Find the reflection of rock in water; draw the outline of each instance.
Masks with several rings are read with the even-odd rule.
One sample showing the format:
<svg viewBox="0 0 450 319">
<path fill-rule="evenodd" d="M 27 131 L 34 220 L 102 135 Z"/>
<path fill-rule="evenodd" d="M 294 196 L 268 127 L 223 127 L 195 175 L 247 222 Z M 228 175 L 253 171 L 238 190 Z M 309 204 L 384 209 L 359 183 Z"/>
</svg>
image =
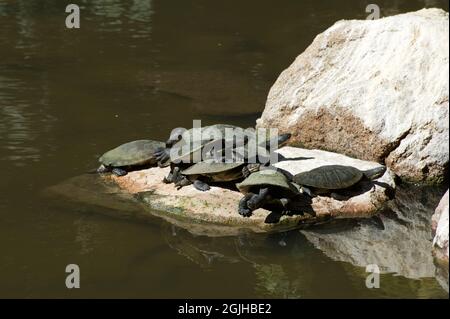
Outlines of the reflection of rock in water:
<svg viewBox="0 0 450 319">
<path fill-rule="evenodd" d="M 433 211 L 443 192 L 437 189 L 418 188 L 410 186 L 402 186 L 397 190 L 396 199 L 390 205 L 390 209 L 380 215 L 384 229 L 380 229 L 379 225 L 370 220 L 362 220 L 356 225 L 336 231 L 329 231 L 321 229 L 302 231 L 309 241 L 317 248 L 321 250 L 329 257 L 335 260 L 348 262 L 356 266 L 364 267 L 369 264 L 377 264 L 382 272 L 394 273 L 409 278 L 415 278 L 434 277 L 435 271 L 431 254 L 431 229 L 430 222 Z"/>
<path fill-rule="evenodd" d="M 146 213 L 141 203 L 135 200 L 133 196 L 120 190 L 116 185 L 107 182 L 96 174 L 86 174 L 77 176 L 45 189 L 42 195 L 48 197 L 54 205 L 63 205 L 63 207 L 73 204 L 77 211 L 89 213 L 101 214 L 123 219 L 127 219 L 135 221 L 152 221 L 156 218 Z"/>
<path fill-rule="evenodd" d="M 220 72 L 215 70 L 187 71 L 177 70 L 145 74 L 141 76 L 145 85 L 155 88 L 156 91 L 160 91 L 187 98 L 191 100 L 193 107 L 199 111 L 208 110 L 208 115 L 221 115 L 251 113 L 260 111 L 260 107 L 264 102 L 264 96 L 258 90 L 252 89 L 252 80 L 245 76 L 222 70 Z M 244 108 L 240 107 L 243 105 L 247 106 Z M 264 83 L 262 86 L 267 87 Z"/>
<path fill-rule="evenodd" d="M 443 265 L 441 266 L 437 265 L 436 270 L 436 279 L 443 289 L 448 293 L 449 291 L 449 270 L 448 263 L 447 265 Z"/>
<path fill-rule="evenodd" d="M 299 298 L 302 296 L 298 290 L 299 284 L 298 279 L 291 280 L 281 265 L 275 264 L 271 264 L 263 265 L 255 264 L 254 266 L 257 283 L 255 288 L 259 296 L 265 296 L 275 298 Z"/>
<path fill-rule="evenodd" d="M 308 256 L 298 252 L 295 254 L 291 253 L 299 246 L 306 244 L 304 237 L 297 230 L 284 233 L 264 234 L 243 233 L 235 238 L 227 237 L 216 237 L 196 236 L 181 228 L 166 223 L 162 231 L 162 235 L 170 247 L 186 258 L 205 270 L 210 270 L 223 264 L 245 263 L 253 269 L 256 281 L 255 288 L 257 295 L 263 297 L 297 298 L 301 295 L 300 290 L 308 288 L 317 277 L 312 272 L 311 261 Z M 308 271 L 298 271 L 307 267 Z M 225 275 L 234 275 L 230 273 Z"/>
<path fill-rule="evenodd" d="M 220 238 L 211 238 L 200 236 L 197 237 L 192 235 L 187 231 L 174 225 L 166 224 L 162 229 L 162 234 L 167 244 L 181 255 L 205 269 L 211 268 L 217 262 L 235 263 L 239 261 L 239 259 L 233 256 L 228 256 L 231 254 L 225 249 L 230 245 L 214 245 L 214 242 L 220 240 Z"/>
<path fill-rule="evenodd" d="M 95 225 L 85 218 L 85 216 L 82 216 L 74 222 L 76 229 L 76 233 L 75 242 L 79 243 L 81 247 L 80 254 L 89 254 L 94 250 L 93 245 L 95 244 L 95 240 L 93 238 L 93 233 L 95 233 L 96 229 Z"/>
<path fill-rule="evenodd" d="M 258 297 L 279 298 L 300 298 L 306 295 L 313 285 L 315 280 L 322 275 L 314 266 L 318 261 L 315 256 L 310 254 L 311 250 L 305 249 L 308 244 L 303 235 L 296 231 L 290 231 L 288 232 L 259 235 L 251 234 L 243 234 L 234 240 L 237 252 L 241 260 L 248 262 L 253 266 L 255 274 L 255 291 Z"/>
</svg>

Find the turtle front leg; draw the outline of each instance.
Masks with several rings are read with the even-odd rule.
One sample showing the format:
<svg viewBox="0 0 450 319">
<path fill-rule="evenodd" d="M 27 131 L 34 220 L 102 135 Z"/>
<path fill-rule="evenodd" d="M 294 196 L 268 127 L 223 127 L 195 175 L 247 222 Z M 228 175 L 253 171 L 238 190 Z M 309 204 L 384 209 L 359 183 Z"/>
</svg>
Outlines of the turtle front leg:
<svg viewBox="0 0 450 319">
<path fill-rule="evenodd" d="M 261 207 L 266 203 L 269 192 L 269 189 L 267 188 L 261 188 L 258 195 L 256 195 L 251 198 L 247 201 L 247 205 L 252 211 L 257 209 Z"/>
<path fill-rule="evenodd" d="M 111 171 L 113 174 L 119 177 L 127 175 L 129 173 L 125 170 L 120 168 L 113 168 Z"/>
<path fill-rule="evenodd" d="M 185 186 L 191 185 L 192 183 L 189 179 L 184 176 L 182 176 L 178 178 L 177 179 L 175 182 L 174 180 L 177 190 L 179 190 Z"/>
<path fill-rule="evenodd" d="M 292 201 L 288 198 L 283 198 L 279 199 L 279 201 L 285 210 L 288 210 L 289 206 L 289 205 L 291 202 Z"/>
<path fill-rule="evenodd" d="M 175 166 L 175 168 L 171 167 L 171 168 L 168 175 L 164 177 L 162 181 L 164 182 L 162 183 L 169 184 L 174 182 L 174 172 L 176 168 Z"/>
<path fill-rule="evenodd" d="M 281 214 L 284 215 L 292 215 L 291 204 L 292 203 L 290 199 L 288 198 L 282 198 L 278 200 L 281 205 L 284 208 L 281 210 Z"/>
<path fill-rule="evenodd" d="M 173 181 L 173 174 L 171 170 L 168 175 L 169 176 L 164 177 L 163 179 L 163 183 L 168 184 L 172 183 Z"/>
<path fill-rule="evenodd" d="M 110 170 L 107 166 L 106 166 L 102 164 L 97 168 L 96 172 L 100 174 L 106 173 L 111 171 Z"/>
<path fill-rule="evenodd" d="M 248 193 L 239 201 L 238 210 L 239 214 L 244 217 L 250 217 L 252 214 L 252 210 L 248 208 L 247 202 L 254 196 L 258 196 L 257 195 L 252 193 Z"/>
<path fill-rule="evenodd" d="M 313 198 L 317 196 L 317 195 L 313 193 L 313 192 L 310 188 L 303 186 L 301 186 L 301 188 L 302 192 L 306 194 L 310 197 Z"/>
<path fill-rule="evenodd" d="M 166 184 L 175 183 L 179 177 L 180 168 L 178 167 L 172 167 L 167 177 L 164 177 L 163 182 L 164 183 Z"/>
</svg>

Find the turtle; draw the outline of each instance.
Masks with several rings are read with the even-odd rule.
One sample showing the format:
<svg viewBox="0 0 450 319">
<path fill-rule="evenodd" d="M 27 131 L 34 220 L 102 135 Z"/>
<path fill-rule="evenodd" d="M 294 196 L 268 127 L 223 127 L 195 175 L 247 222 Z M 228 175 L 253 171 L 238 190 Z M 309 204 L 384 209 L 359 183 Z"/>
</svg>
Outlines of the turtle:
<svg viewBox="0 0 450 319">
<path fill-rule="evenodd" d="M 181 170 L 206 159 L 222 157 L 230 144 L 232 149 L 243 144 L 249 139 L 242 135 L 238 134 L 228 137 L 227 130 L 235 130 L 242 133 L 243 129 L 233 125 L 223 124 L 216 124 L 214 125 L 198 128 L 196 132 L 194 128 L 186 131 L 180 128 L 174 129 L 169 139 L 166 143 L 166 147 L 162 149 L 158 149 L 155 154 L 161 167 L 170 165 L 171 169 L 169 175 L 162 180 L 166 183 L 175 182 L 178 177 Z"/>
<path fill-rule="evenodd" d="M 172 176 L 175 182 L 175 186 L 179 189 L 187 185 L 193 184 L 196 189 L 202 191 L 206 191 L 210 189 L 208 182 L 228 182 L 240 180 L 244 177 L 248 177 L 251 173 L 259 170 L 262 164 L 267 165 L 268 162 L 261 163 L 257 162 L 257 158 L 248 159 L 247 156 L 246 149 L 243 149 L 243 157 L 230 159 L 221 157 L 222 158 L 211 158 L 195 164 L 186 169 L 177 172 L 175 177 Z M 285 144 L 290 138 L 292 134 L 282 134 L 275 137 L 279 146 Z M 257 149 L 259 153 L 265 155 L 267 151 L 265 147 L 258 147 Z M 266 147 L 271 146 L 267 142 Z M 233 150 L 236 148 L 233 145 Z"/>
<path fill-rule="evenodd" d="M 295 184 L 291 183 L 286 175 L 282 172 L 278 170 L 270 168 L 251 173 L 245 180 L 240 183 L 236 184 L 236 186 L 245 196 L 239 201 L 238 212 L 244 217 L 250 217 L 253 211 L 268 204 L 279 206 L 288 211 L 288 205 L 292 198 L 300 194 L 300 190 Z"/>
<path fill-rule="evenodd" d="M 259 169 L 260 164 L 255 163 L 235 162 L 218 162 L 214 159 L 210 159 L 195 164 L 180 172 L 181 176 L 176 175 L 174 178 L 176 180 L 175 185 L 178 189 L 191 184 L 198 190 L 202 191 L 206 191 L 210 189 L 209 182 L 229 182 L 238 180 L 248 176 L 250 173 Z"/>
<path fill-rule="evenodd" d="M 174 159 L 172 158 L 171 149 L 175 147 L 181 148 L 183 145 L 190 144 L 204 145 L 214 140 L 217 141 L 225 139 L 226 131 L 228 129 L 233 130 L 237 129 L 241 130 L 243 129 L 233 125 L 225 124 L 216 124 L 214 125 L 196 128 L 192 128 L 188 130 L 181 128 L 177 128 L 173 129 L 168 140 L 165 142 L 165 147 L 155 151 L 155 155 L 158 161 L 158 165 L 162 167 L 169 166 Z M 179 156 L 175 159 L 181 159 Z"/>
<path fill-rule="evenodd" d="M 156 165 L 157 161 L 156 157 L 154 155 L 155 151 L 165 146 L 164 142 L 152 140 L 137 140 L 123 144 L 105 153 L 99 158 L 100 165 L 96 172 L 101 173 L 111 172 L 117 176 L 125 176 L 129 171 L 139 167 L 146 167 Z"/>
<path fill-rule="evenodd" d="M 334 191 L 347 189 L 358 183 L 363 179 L 372 180 L 379 178 L 385 173 L 386 167 L 381 165 L 371 169 L 362 171 L 352 166 L 338 165 L 324 165 L 302 173 L 297 174 L 292 178 L 293 182 L 301 186 L 307 193 L 313 197 L 317 194 L 333 193 Z M 339 195 L 335 194 L 333 195 L 337 196 Z"/>
<path fill-rule="evenodd" d="M 170 151 L 170 155 L 169 159 L 164 158 L 163 160 L 168 161 L 171 168 L 168 176 L 163 179 L 163 183 L 171 183 L 179 181 L 181 171 L 191 166 L 201 162 L 201 160 L 206 160 L 214 158 L 214 154 L 212 154 L 210 149 L 213 149 L 213 146 L 217 146 L 218 142 L 223 143 L 219 140 L 210 140 L 208 141 L 197 141 L 189 142 L 189 144 L 185 144 L 182 146 L 178 145 L 171 148 Z"/>
</svg>

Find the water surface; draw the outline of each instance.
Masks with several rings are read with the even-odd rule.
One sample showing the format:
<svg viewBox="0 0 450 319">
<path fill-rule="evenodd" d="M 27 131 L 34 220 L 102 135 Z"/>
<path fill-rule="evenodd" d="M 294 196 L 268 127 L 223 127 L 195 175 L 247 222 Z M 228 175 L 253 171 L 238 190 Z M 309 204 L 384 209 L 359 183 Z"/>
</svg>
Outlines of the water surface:
<svg viewBox="0 0 450 319">
<path fill-rule="evenodd" d="M 65 2 L 53 0 L 0 0 L 0 163 L 2 167 L 0 186 L 0 297 L 292 297 L 313 298 L 336 297 L 448 297 L 433 277 L 410 279 L 401 274 L 387 274 L 382 276 L 382 289 L 366 289 L 364 268 L 347 261 L 335 261 L 311 243 L 299 231 L 267 236 L 245 236 L 241 238 L 206 238 L 191 235 L 156 218 L 146 223 L 115 219 L 99 214 L 98 207 L 71 204 L 62 199 L 57 204 L 40 195 L 44 189 L 93 168 L 99 155 L 108 149 L 126 141 L 141 138 L 164 139 L 172 127 L 191 125 L 193 119 L 201 119 L 204 124 L 223 122 L 252 127 L 263 108 L 268 91 L 279 74 L 309 45 L 316 35 L 340 19 L 365 18 L 365 1 L 344 2 L 283 0 L 276 3 L 265 0 L 233 1 L 139 0 L 103 0 L 81 1 L 81 27 L 78 31 L 65 29 Z M 435 6 L 448 10 L 448 1 L 378 1 L 384 16 Z M 79 264 L 82 275 L 82 289 L 69 291 L 65 286 L 65 266 L 70 263 Z M 418 200 L 433 208 L 437 203 L 441 190 L 438 195 Z"/>
</svg>

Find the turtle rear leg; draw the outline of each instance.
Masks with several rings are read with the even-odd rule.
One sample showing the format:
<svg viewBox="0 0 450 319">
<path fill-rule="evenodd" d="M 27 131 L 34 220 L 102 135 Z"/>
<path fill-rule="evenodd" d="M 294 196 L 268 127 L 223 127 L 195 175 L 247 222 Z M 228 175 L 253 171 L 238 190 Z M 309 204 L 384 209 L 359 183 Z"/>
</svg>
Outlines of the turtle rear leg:
<svg viewBox="0 0 450 319">
<path fill-rule="evenodd" d="M 121 168 L 113 168 L 111 171 L 113 174 L 119 177 L 127 175 L 128 173 L 127 171 Z"/>
<path fill-rule="evenodd" d="M 242 175 L 246 178 L 254 172 L 256 172 L 260 170 L 261 165 L 258 163 L 254 164 L 250 164 L 246 165 L 242 168 Z"/>
<path fill-rule="evenodd" d="M 256 195 L 251 198 L 247 201 L 247 205 L 251 210 L 255 210 L 263 206 L 267 200 L 268 195 L 269 193 L 269 189 L 267 188 L 261 188 L 258 195 Z"/>
<path fill-rule="evenodd" d="M 288 210 L 289 205 L 291 202 L 291 200 L 287 198 L 282 198 L 280 199 L 279 200 L 280 204 L 287 210 Z"/>
<path fill-rule="evenodd" d="M 200 191 L 206 191 L 210 190 L 210 186 L 206 183 L 202 181 L 198 180 L 196 180 L 193 182 L 191 182 L 188 178 L 184 177 L 182 177 L 175 183 L 175 187 L 176 186 L 178 190 L 185 186 L 191 185 L 191 183 L 194 187 L 196 189 Z"/>
<path fill-rule="evenodd" d="M 202 181 L 198 180 L 195 180 L 193 183 L 193 185 L 197 190 L 202 191 L 206 191 L 210 190 L 210 186 L 206 183 Z"/>
<path fill-rule="evenodd" d="M 348 196 L 334 192 L 332 192 L 331 194 L 330 192 L 330 197 L 336 200 L 341 201 L 348 200 L 349 198 L 349 196 Z"/>
</svg>

